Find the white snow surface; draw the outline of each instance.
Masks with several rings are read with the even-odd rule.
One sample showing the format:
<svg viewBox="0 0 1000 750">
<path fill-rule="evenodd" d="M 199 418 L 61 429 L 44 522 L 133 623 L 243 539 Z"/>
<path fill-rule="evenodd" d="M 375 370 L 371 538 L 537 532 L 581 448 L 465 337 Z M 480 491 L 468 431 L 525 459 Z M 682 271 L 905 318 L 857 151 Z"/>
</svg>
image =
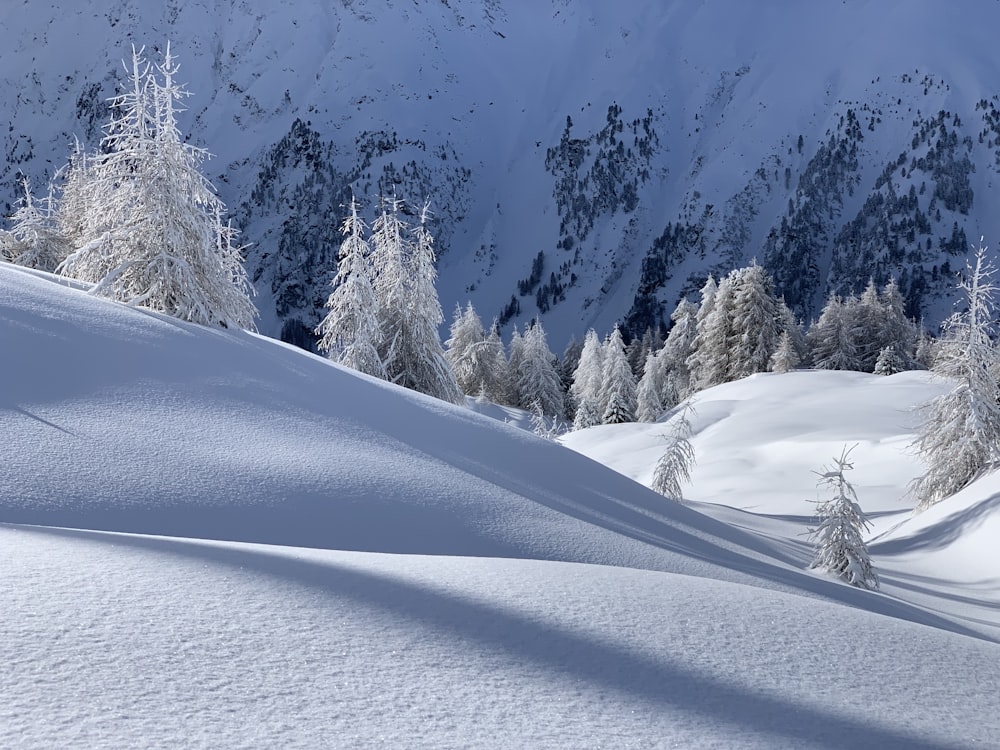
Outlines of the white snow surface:
<svg viewBox="0 0 1000 750">
<path fill-rule="evenodd" d="M 996 700 L 1000 669 L 996 481 L 989 476 L 939 507 L 912 519 L 901 490 L 920 468 L 905 449 L 914 424 L 908 407 L 945 387 L 917 373 L 884 379 L 832 372 L 756 377 L 701 394 L 694 423 L 698 459 L 688 506 L 660 497 L 623 474 L 648 482 L 663 424 L 595 428 L 564 439 L 619 471 L 508 424 L 356 375 L 314 356 L 254 334 L 206 329 L 90 297 L 47 276 L 0 264 L 0 430 L 5 447 L 0 489 L 0 748 L 188 747 L 955 748 L 1000 745 Z M 816 491 L 810 473 L 846 443 L 854 443 L 859 498 L 876 519 L 872 548 L 885 593 L 866 593 L 806 570 L 810 552 L 802 536 Z"/>
</svg>

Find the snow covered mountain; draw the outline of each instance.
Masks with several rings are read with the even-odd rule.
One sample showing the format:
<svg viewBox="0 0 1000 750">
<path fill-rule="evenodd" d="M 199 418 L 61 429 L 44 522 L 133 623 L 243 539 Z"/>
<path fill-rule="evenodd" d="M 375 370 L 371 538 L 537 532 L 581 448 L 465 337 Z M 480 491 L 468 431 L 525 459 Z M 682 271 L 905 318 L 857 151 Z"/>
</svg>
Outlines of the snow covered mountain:
<svg viewBox="0 0 1000 750">
<path fill-rule="evenodd" d="M 947 294 L 972 240 L 1000 238 L 1000 220 L 992 209 L 1000 200 L 1000 66 L 991 50 L 1000 4 L 970 0 L 944 8 L 931 0 L 849 0 L 841 3 L 721 2 L 424 0 L 403 4 L 380 0 L 197 0 L 156 3 L 139 0 L 95 0 L 84 7 L 53 2 L 5 3 L 0 16 L 9 43 L 0 48 L 0 91 L 11 125 L 0 137 L 0 202 L 15 200 L 17 172 L 29 174 L 37 189 L 66 159 L 73 134 L 95 147 L 130 44 L 160 45 L 171 39 L 193 96 L 182 128 L 217 155 L 210 173 L 251 245 L 247 261 L 258 290 L 262 332 L 307 345 L 333 272 L 342 207 L 352 189 L 373 213 L 377 195 L 394 192 L 415 204 L 431 200 L 440 254 L 440 295 L 445 309 L 471 298 L 483 317 L 518 323 L 542 313 L 555 346 L 592 325 L 603 331 L 623 319 L 634 332 L 660 320 L 706 275 L 757 259 L 773 271 L 788 302 L 808 318 L 829 291 L 859 291 L 870 278 L 897 277 L 912 312 L 936 323 L 951 307 Z"/>
</svg>

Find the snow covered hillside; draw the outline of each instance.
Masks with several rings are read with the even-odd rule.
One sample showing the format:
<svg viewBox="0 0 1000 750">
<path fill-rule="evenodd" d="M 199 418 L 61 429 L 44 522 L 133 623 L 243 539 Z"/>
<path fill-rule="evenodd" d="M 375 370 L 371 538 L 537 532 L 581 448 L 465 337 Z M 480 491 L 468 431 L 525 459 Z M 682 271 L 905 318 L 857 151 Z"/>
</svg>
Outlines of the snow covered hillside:
<svg viewBox="0 0 1000 750">
<path fill-rule="evenodd" d="M 256 335 L 207 329 L 94 298 L 49 276 L 2 264 L 0 268 L 0 430 L 6 447 L 0 489 L 0 743 L 4 747 L 507 747 L 956 748 L 1000 743 L 994 696 L 1000 675 L 996 565 L 984 540 L 997 515 L 984 482 L 918 518 L 884 530 L 874 547 L 888 593 L 864 592 L 804 570 L 804 544 L 776 524 L 800 524 L 803 511 L 789 494 L 770 501 L 762 488 L 812 480 L 797 475 L 846 439 L 856 439 L 887 468 L 882 493 L 869 493 L 877 468 L 859 482 L 862 498 L 877 495 L 875 510 L 899 512 L 893 493 L 909 474 L 897 452 L 910 423 L 884 417 L 935 390 L 913 374 L 882 379 L 838 373 L 753 378 L 701 394 L 696 439 L 701 462 L 692 495 L 717 505 L 680 506 L 582 455 L 508 425 L 336 367 L 313 355 Z M 809 407 L 808 391 L 841 395 L 841 409 L 830 423 L 809 421 L 831 411 L 823 398 Z M 581 432 L 622 448 L 634 425 Z M 951 578 L 962 550 L 979 561 L 960 586 Z M 801 413 L 758 412 L 782 393 Z"/>
<path fill-rule="evenodd" d="M 635 333 L 668 315 L 680 294 L 696 290 L 705 274 L 744 265 L 755 256 L 773 272 L 788 303 L 808 319 L 829 291 L 860 291 L 869 278 L 897 277 L 913 314 L 924 312 L 931 326 L 948 311 L 952 274 L 981 233 L 994 245 L 1000 229 L 991 207 L 1000 200 L 1000 104 L 992 32 L 1000 23 L 1000 4 L 968 1 L 944 11 L 931 0 L 853 0 L 831 3 L 654 0 L 501 2 L 494 0 L 420 0 L 403 6 L 383 0 L 206 1 L 96 0 L 88 4 L 6 3 L 0 13 L 10 43 L 0 49 L 0 91 L 12 126 L 1 136 L 0 201 L 14 201 L 19 170 L 32 177 L 37 190 L 68 155 L 74 133 L 94 148 L 131 43 L 161 46 L 171 38 L 193 96 L 182 129 L 218 155 L 211 174 L 244 231 L 262 312 L 262 331 L 308 345 L 335 266 L 336 230 L 351 190 L 373 211 L 377 194 L 396 192 L 416 204 L 429 197 L 436 212 L 444 308 L 472 299 L 483 318 L 521 322 L 542 313 L 555 348 L 594 325 L 603 335 L 620 319 Z"/>
</svg>

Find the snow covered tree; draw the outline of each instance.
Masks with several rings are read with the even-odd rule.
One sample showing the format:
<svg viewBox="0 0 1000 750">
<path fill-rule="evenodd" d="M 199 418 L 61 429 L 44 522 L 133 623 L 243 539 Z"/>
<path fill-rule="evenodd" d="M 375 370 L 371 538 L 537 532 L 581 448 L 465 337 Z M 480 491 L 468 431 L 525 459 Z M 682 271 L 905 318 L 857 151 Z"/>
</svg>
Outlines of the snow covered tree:
<svg viewBox="0 0 1000 750">
<path fill-rule="evenodd" d="M 873 569 L 863 535 L 869 525 L 858 503 L 855 490 L 845 476 L 846 471 L 853 469 L 853 465 L 849 460 L 850 449 L 845 448 L 840 456 L 834 459 L 833 465 L 818 472 L 820 486 L 832 490 L 831 497 L 819 503 L 818 512 L 819 522 L 817 527 L 810 532 L 816 546 L 816 554 L 811 567 L 832 573 L 855 586 L 876 591 L 879 586 L 877 575 Z"/>
<path fill-rule="evenodd" d="M 927 472 L 913 482 L 912 491 L 917 501 L 916 511 L 922 511 L 960 490 L 994 465 L 1000 454 L 1000 391 L 997 380 L 997 353 L 994 341 L 994 296 L 997 288 L 992 279 L 996 269 L 986 260 L 986 248 L 980 244 L 973 264 L 969 264 L 960 288 L 966 295 L 967 309 L 953 315 L 946 322 L 931 372 L 952 382 L 951 390 L 922 405 L 923 421 L 918 429 L 915 448 L 927 464 Z"/>
<path fill-rule="evenodd" d="M 792 337 L 788 330 L 784 330 L 779 338 L 777 347 L 769 362 L 769 368 L 771 372 L 780 373 L 786 373 L 791 371 L 798 367 L 800 363 L 799 355 L 794 345 Z"/>
<path fill-rule="evenodd" d="M 425 204 L 418 225 L 411 230 L 400 217 L 403 202 L 394 196 L 391 200 L 382 198 L 380 215 L 373 221 L 371 237 L 372 265 L 377 270 L 373 282 L 379 325 L 378 350 L 389 380 L 397 384 L 455 404 L 464 404 L 464 397 L 444 353 L 438 331 L 443 315 L 435 287 L 436 273 L 434 262 L 433 238 L 426 226 L 429 210 Z"/>
<path fill-rule="evenodd" d="M 672 408 L 691 394 L 691 374 L 687 363 L 693 352 L 693 346 L 697 332 L 698 307 L 683 297 L 671 315 L 672 325 L 663 347 L 658 355 L 659 365 L 666 373 L 661 394 L 661 398 L 664 408 Z"/>
<path fill-rule="evenodd" d="M 853 322 L 853 326 L 850 334 L 853 339 L 855 355 L 857 360 L 857 369 L 866 372 L 873 372 L 880 350 L 890 342 L 882 342 L 881 334 L 881 319 L 883 315 L 883 308 L 874 281 L 870 279 L 860 298 L 851 298 L 847 303 Z"/>
<path fill-rule="evenodd" d="M 377 349 L 379 331 L 377 311 L 369 261 L 370 247 L 364 238 L 365 224 L 358 214 L 356 201 L 352 198 L 349 215 L 344 221 L 341 229 L 344 239 L 340 248 L 337 273 L 332 282 L 333 290 L 325 304 L 329 311 L 315 332 L 321 337 L 318 346 L 319 350 L 327 352 L 333 361 L 367 374 L 385 379 L 386 373 Z"/>
<path fill-rule="evenodd" d="M 584 343 L 573 336 L 567 344 L 556 367 L 563 388 L 565 415 L 571 422 L 575 418 L 576 404 L 571 392 L 574 374 L 579 362 Z"/>
<path fill-rule="evenodd" d="M 935 356 L 936 341 L 927 331 L 922 321 L 921 322 L 918 329 L 914 355 L 914 365 L 919 369 L 931 369 Z"/>
<path fill-rule="evenodd" d="M 450 336 L 445 342 L 445 355 L 454 373 L 458 385 L 466 395 L 476 395 L 482 387 L 483 374 L 477 366 L 478 362 L 477 349 L 486 341 L 486 331 L 470 300 L 464 310 L 456 304 L 452 322 L 449 330 Z"/>
<path fill-rule="evenodd" d="M 111 102 L 117 113 L 108 126 L 103 153 L 89 157 L 86 175 L 91 184 L 83 203 L 91 215 L 83 226 L 85 243 L 60 263 L 59 272 L 95 284 L 92 293 L 133 305 L 139 305 L 195 323 L 246 328 L 252 326 L 256 312 L 251 301 L 252 290 L 244 270 L 241 248 L 233 245 L 236 233 L 222 218 L 226 209 L 199 168 L 209 153 L 184 142 L 176 122 L 181 100 L 191 94 L 174 81 L 178 66 L 168 44 L 162 62 L 152 69 L 142 56 L 143 50 L 134 48 L 128 90 Z"/>
<path fill-rule="evenodd" d="M 814 366 L 819 369 L 844 370 L 860 370 L 860 364 L 856 348 L 855 320 L 851 306 L 846 304 L 839 296 L 831 294 L 822 310 L 820 318 L 810 329 L 808 335 Z"/>
<path fill-rule="evenodd" d="M 40 199 L 33 197 L 27 177 L 22 182 L 23 194 L 16 211 L 11 217 L 12 229 L 4 236 L 5 241 L 0 243 L 0 257 L 16 264 L 52 272 L 69 253 L 70 248 L 59 228 L 56 219 L 56 202 L 52 185 L 46 198 Z"/>
<path fill-rule="evenodd" d="M 603 411 L 601 407 L 601 388 L 603 381 L 603 347 L 596 332 L 591 328 L 586 334 L 583 346 L 570 391 L 576 407 L 573 429 L 580 429 L 600 424 Z"/>
<path fill-rule="evenodd" d="M 782 298 L 779 305 L 782 332 L 789 335 L 790 341 L 799 361 L 797 366 L 808 364 L 810 360 L 809 344 L 800 322 Z"/>
<path fill-rule="evenodd" d="M 710 365 L 710 354 L 705 342 L 707 321 L 712 314 L 714 310 L 718 293 L 718 285 L 713 277 L 709 276 L 701 290 L 701 299 L 694 323 L 695 334 L 690 343 L 690 352 L 685 362 L 689 375 L 689 390 L 693 393 L 704 387 L 703 383 L 706 379 L 706 372 Z M 670 341 L 668 334 L 668 346 Z"/>
<path fill-rule="evenodd" d="M 647 356 L 642 375 L 637 387 L 637 397 L 636 420 L 642 422 L 655 422 L 665 410 L 663 395 L 666 391 L 668 374 L 665 367 L 666 359 L 662 354 L 663 349 L 659 353 L 651 351 Z"/>
<path fill-rule="evenodd" d="M 546 340 L 546 336 L 540 321 L 537 317 L 523 335 L 523 355 L 520 360 L 516 375 L 518 383 L 519 399 L 521 404 L 533 409 L 540 409 L 544 415 L 555 418 L 561 418 L 563 414 L 563 396 L 561 382 L 555 368 L 555 357 L 549 349 Z"/>
<path fill-rule="evenodd" d="M 695 461 L 695 453 L 690 440 L 692 428 L 688 415 L 693 410 L 688 403 L 670 422 L 671 430 L 667 437 L 667 448 L 655 466 L 651 488 L 655 491 L 678 501 L 683 501 L 682 483 L 690 482 L 690 471 Z"/>
<path fill-rule="evenodd" d="M 545 414 L 544 410 L 540 403 L 537 401 L 532 405 L 530 422 L 532 427 L 532 432 L 539 437 L 548 440 L 555 440 L 565 428 L 558 418 Z"/>
<path fill-rule="evenodd" d="M 907 364 L 899 354 L 895 345 L 891 344 L 882 348 L 876 361 L 874 368 L 874 374 L 884 376 L 888 376 L 902 372 L 908 369 Z"/>
<path fill-rule="evenodd" d="M 693 353 L 688 360 L 691 376 L 692 389 L 696 391 L 705 389 L 728 381 L 731 369 L 730 360 L 735 345 L 734 316 L 734 285 L 739 283 L 740 273 L 743 269 L 739 269 L 721 280 L 716 288 L 708 314 L 702 318 L 702 309 L 706 308 L 704 302 L 699 310 L 696 336 L 692 344 Z"/>
<path fill-rule="evenodd" d="M 729 325 L 732 344 L 725 378 L 730 381 L 768 370 L 771 358 L 777 348 L 782 329 L 780 304 L 774 294 L 774 283 L 770 275 L 754 261 L 749 267 L 735 271 L 732 276 L 733 295 L 731 318 Z"/>
<path fill-rule="evenodd" d="M 905 314 L 905 302 L 896 282 L 893 278 L 883 288 L 879 296 L 881 311 L 877 328 L 877 333 L 880 349 L 891 346 L 896 349 L 905 370 L 912 369 L 918 338 L 917 324 Z"/>
<path fill-rule="evenodd" d="M 494 403 L 504 403 L 510 388 L 508 366 L 502 343 L 495 326 L 487 334 L 480 319 L 470 301 L 464 310 L 457 306 L 450 330 L 450 337 L 445 343 L 445 355 L 454 373 L 459 386 L 466 395 L 480 396 Z"/>
<path fill-rule="evenodd" d="M 504 403 L 510 406 L 522 408 L 527 408 L 531 405 L 522 405 L 520 401 L 520 392 L 518 378 L 521 363 L 524 357 L 524 338 L 515 324 L 512 330 L 511 337 L 508 348 L 508 370 L 509 374 L 507 395 Z"/>
<path fill-rule="evenodd" d="M 601 392 L 601 401 L 604 406 L 601 419 L 604 424 L 617 424 L 635 421 L 635 412 L 637 404 L 636 383 L 626 355 L 624 343 L 617 325 L 604 345 L 603 382 Z"/>
</svg>

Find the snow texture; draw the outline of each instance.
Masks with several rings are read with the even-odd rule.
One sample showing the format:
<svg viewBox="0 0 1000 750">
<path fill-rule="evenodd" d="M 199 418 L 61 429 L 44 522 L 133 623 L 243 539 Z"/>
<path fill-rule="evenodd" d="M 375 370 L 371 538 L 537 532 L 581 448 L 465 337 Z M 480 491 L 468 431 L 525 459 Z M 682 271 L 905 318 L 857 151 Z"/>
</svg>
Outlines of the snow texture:
<svg viewBox="0 0 1000 750">
<path fill-rule="evenodd" d="M 6 441 L 0 492 L 0 747 L 409 747 L 961 748 L 1000 744 L 995 698 L 1000 672 L 996 536 L 1000 529 L 1000 481 L 988 476 L 912 520 L 899 491 L 920 467 L 903 449 L 912 436 L 913 416 L 904 410 L 944 388 L 918 372 L 885 377 L 831 372 L 760 375 L 708 391 L 695 398 L 691 507 L 666 500 L 618 471 L 648 482 L 662 445 L 663 424 L 598 426 L 563 438 L 620 471 L 495 419 L 398 388 L 255 334 L 205 328 L 96 298 L 64 280 L 0 263 L 0 432 Z M 846 433 L 854 439 L 858 494 L 876 526 L 870 548 L 886 594 L 863 592 L 807 569 L 810 549 L 801 537 L 816 461 L 843 444 Z"/>
</svg>

